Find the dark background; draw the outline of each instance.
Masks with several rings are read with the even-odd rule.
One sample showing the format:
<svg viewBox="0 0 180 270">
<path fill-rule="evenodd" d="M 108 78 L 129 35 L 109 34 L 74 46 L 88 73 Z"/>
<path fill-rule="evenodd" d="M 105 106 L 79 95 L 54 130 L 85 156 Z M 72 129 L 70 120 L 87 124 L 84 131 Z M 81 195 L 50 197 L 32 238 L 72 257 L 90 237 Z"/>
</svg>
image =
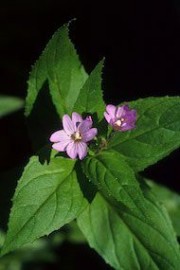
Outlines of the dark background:
<svg viewBox="0 0 180 270">
<path fill-rule="evenodd" d="M 88 72 L 92 70 L 99 60 L 105 56 L 106 62 L 104 70 L 103 81 L 104 96 L 107 103 L 117 104 L 124 101 L 150 96 L 179 95 L 180 81 L 180 2 L 176 0 L 163 1 L 159 0 L 145 1 L 134 1 L 130 0 L 104 3 L 97 2 L 60 1 L 40 0 L 12 1 L 0 1 L 0 94 L 14 95 L 22 97 L 26 97 L 26 83 L 31 66 L 38 57 L 55 30 L 70 19 L 78 18 L 71 28 L 71 37 Z M 0 120 L 0 163 L 1 171 L 5 171 L 26 162 L 33 152 L 28 137 L 26 125 L 22 111 Z M 178 170 L 180 153 L 176 151 L 167 158 L 145 171 L 145 175 L 169 186 L 179 192 L 179 175 Z M 76 250 L 76 263 L 82 258 L 82 265 L 72 269 L 87 268 L 87 264 L 93 269 L 107 269 L 93 251 L 80 247 L 79 254 Z M 83 266 L 83 254 L 86 262 Z M 98 262 L 92 265 L 94 259 Z M 10 190 L 9 195 L 14 191 Z"/>
</svg>

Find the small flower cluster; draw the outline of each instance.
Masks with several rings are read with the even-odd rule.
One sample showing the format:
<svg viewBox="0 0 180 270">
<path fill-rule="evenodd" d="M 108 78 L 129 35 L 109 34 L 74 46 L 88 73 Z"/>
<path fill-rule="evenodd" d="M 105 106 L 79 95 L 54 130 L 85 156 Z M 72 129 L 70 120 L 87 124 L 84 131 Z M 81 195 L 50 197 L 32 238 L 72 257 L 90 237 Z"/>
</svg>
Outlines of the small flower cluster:
<svg viewBox="0 0 180 270">
<path fill-rule="evenodd" d="M 82 160 L 87 154 L 87 146 L 88 142 L 92 140 L 97 134 L 97 128 L 92 128 L 93 122 L 91 116 L 89 116 L 84 119 L 83 120 L 82 116 L 73 111 L 71 119 L 67 114 L 63 116 L 62 121 L 63 129 L 55 132 L 51 136 L 49 141 L 53 142 L 52 148 L 60 152 L 66 151 L 67 155 L 72 159 L 78 158 Z M 107 122 L 112 126 L 114 130 L 119 131 L 127 131 L 135 128 L 135 124 L 137 117 L 136 110 L 131 110 L 128 105 L 124 105 L 119 107 L 112 105 L 106 105 L 106 112 L 104 112 L 104 116 Z"/>
</svg>

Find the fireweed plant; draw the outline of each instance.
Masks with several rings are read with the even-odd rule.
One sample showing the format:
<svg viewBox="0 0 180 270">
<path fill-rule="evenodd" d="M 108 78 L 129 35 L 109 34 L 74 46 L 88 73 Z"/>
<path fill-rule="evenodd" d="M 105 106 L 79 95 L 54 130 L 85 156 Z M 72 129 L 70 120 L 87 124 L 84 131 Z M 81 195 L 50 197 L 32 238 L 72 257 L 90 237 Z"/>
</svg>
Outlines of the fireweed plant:
<svg viewBox="0 0 180 270">
<path fill-rule="evenodd" d="M 102 98 L 101 81 L 103 59 L 91 73 L 87 74 L 69 37 L 69 24 L 61 27 L 52 37 L 42 54 L 33 67 L 29 79 L 25 110 L 26 118 L 30 118 L 36 102 L 45 88 L 44 86 L 48 86 L 51 99 L 59 119 L 46 136 L 46 142 L 50 150 L 49 156 L 43 160 L 40 154 L 31 158 L 18 182 L 9 219 L 7 235 L 1 250 L 1 255 L 8 253 L 51 233 L 74 220 L 85 237 L 89 245 L 93 248 L 103 257 L 105 261 L 115 269 L 171 270 L 180 268 L 180 257 L 177 237 L 180 233 L 178 220 L 172 209 L 172 204 L 176 209 L 177 203 L 173 199 L 168 204 L 169 196 L 161 196 L 165 188 L 158 186 L 151 181 L 143 178 L 142 171 L 146 168 L 168 155 L 180 146 L 180 97 L 152 97 L 123 103 L 117 106 L 110 104 L 106 106 Z M 35 118 L 42 117 L 34 126 L 44 120 L 43 114 L 39 113 Z M 47 128 L 51 126 L 51 122 L 45 119 Z M 35 129 L 31 128 L 31 133 L 36 136 Z M 44 106 L 44 112 L 48 113 L 48 109 Z M 38 132 L 38 140 L 40 136 Z"/>
</svg>

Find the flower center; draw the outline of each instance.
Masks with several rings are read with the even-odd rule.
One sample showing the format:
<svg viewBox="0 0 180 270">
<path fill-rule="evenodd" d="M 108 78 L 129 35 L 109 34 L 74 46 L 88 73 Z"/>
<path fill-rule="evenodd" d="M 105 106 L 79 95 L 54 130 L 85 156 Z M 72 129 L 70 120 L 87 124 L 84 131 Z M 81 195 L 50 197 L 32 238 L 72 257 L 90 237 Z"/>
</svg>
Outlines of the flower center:
<svg viewBox="0 0 180 270">
<path fill-rule="evenodd" d="M 122 125 L 125 120 L 124 118 L 121 118 L 117 120 L 114 122 L 114 127 L 115 129 L 119 129 Z"/>
<path fill-rule="evenodd" d="M 75 141 L 81 141 L 82 140 L 82 136 L 81 136 L 80 132 L 76 131 L 78 132 L 75 132 L 75 133 L 71 135 L 71 138 Z"/>
<path fill-rule="evenodd" d="M 117 120 L 114 124 L 116 126 L 120 127 L 124 121 L 126 119 L 123 118 L 121 118 Z"/>
</svg>

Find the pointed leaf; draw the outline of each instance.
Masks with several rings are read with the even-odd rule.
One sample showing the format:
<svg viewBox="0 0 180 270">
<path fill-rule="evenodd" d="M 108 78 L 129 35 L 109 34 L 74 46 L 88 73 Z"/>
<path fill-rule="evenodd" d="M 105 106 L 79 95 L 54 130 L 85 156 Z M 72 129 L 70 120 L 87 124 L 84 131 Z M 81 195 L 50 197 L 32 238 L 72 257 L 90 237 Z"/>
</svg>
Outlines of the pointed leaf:
<svg viewBox="0 0 180 270">
<path fill-rule="evenodd" d="M 74 111 L 76 111 L 80 113 L 86 112 L 91 113 L 97 113 L 98 118 L 100 121 L 103 117 L 103 113 L 105 109 L 105 105 L 103 101 L 101 85 L 102 81 L 102 70 L 104 61 L 101 61 L 95 68 L 91 73 L 82 88 L 80 92 L 77 100 L 74 107 Z"/>
<path fill-rule="evenodd" d="M 0 95 L 0 118 L 13 112 L 18 110 L 22 108 L 24 104 L 23 100 L 17 97 L 8 96 Z"/>
<path fill-rule="evenodd" d="M 73 169 L 75 161 L 63 158 L 53 158 L 49 164 L 41 165 L 39 162 L 37 157 L 33 157 L 27 166 L 18 184 L 13 201 L 13 205 L 10 216 L 8 230 L 2 252 L 3 254 L 20 247 L 25 244 L 29 243 L 42 236 L 48 234 L 74 219 L 82 208 L 84 203 L 84 199 L 77 181 L 76 174 Z"/>
<path fill-rule="evenodd" d="M 87 160 L 84 169 L 89 179 L 98 187 L 99 192 L 94 199 L 80 215 L 78 218 L 78 224 L 88 241 L 91 247 L 95 248 L 98 253 L 104 258 L 106 262 L 116 269 L 165 269 L 178 269 L 180 262 L 180 257 L 179 250 L 171 224 L 166 211 L 162 208 L 149 197 L 147 192 L 142 193 L 132 171 L 118 153 L 109 152 L 105 152 Z"/>
<path fill-rule="evenodd" d="M 52 96 L 53 102 L 56 107 L 58 113 L 61 117 L 65 113 L 71 113 L 82 86 L 87 79 L 87 75 L 81 63 L 74 47 L 72 43 L 69 38 L 69 30 L 68 28 L 69 24 L 66 24 L 57 30 L 47 45 L 45 49 L 33 68 L 29 78 L 28 85 L 28 94 L 26 100 L 26 116 L 28 116 L 31 111 L 38 94 L 46 80 L 49 82 L 50 92 Z"/>
<path fill-rule="evenodd" d="M 129 103 L 132 108 L 136 109 L 138 114 L 138 118 L 137 125 L 135 129 L 129 132 L 117 132 L 111 137 L 109 144 L 109 148 L 113 149 L 121 154 L 129 164 L 136 171 L 140 171 L 156 162 L 169 154 L 180 146 L 180 97 L 164 97 L 160 98 L 150 98 L 142 99 Z"/>
</svg>

